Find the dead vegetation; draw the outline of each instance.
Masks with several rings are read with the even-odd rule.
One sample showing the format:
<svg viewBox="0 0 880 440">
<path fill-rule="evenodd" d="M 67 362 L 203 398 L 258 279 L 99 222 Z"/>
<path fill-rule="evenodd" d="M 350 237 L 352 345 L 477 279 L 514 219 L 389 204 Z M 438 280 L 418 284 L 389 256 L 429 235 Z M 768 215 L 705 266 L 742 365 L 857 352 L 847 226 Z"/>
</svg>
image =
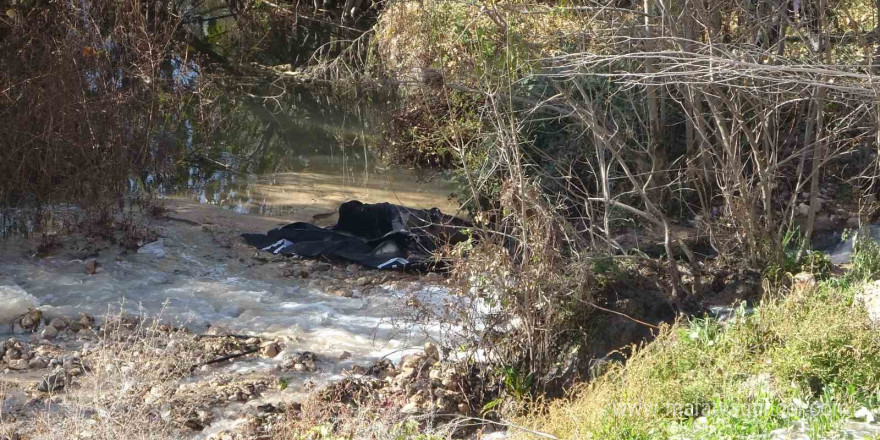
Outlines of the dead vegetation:
<svg viewBox="0 0 880 440">
<path fill-rule="evenodd" d="M 109 1 L 35 4 L 31 2 L 3 2 L 0 6 L 6 13 L 0 25 L 0 126 L 5 135 L 0 140 L 0 205 L 4 213 L 4 236 L 13 228 L 32 233 L 50 218 L 39 214 L 57 206 L 75 206 L 85 211 L 84 216 L 96 218 L 124 210 L 127 195 L 144 193 L 143 182 L 157 179 L 161 170 L 180 145 L 168 144 L 166 133 L 178 130 L 180 122 L 172 118 L 198 91 L 193 62 L 179 38 L 181 22 L 163 10 L 160 1 Z"/>
<path fill-rule="evenodd" d="M 650 337 L 660 323 L 682 315 L 705 313 L 708 306 L 760 299 L 762 276 L 776 289 L 804 267 L 826 275 L 829 265 L 822 255 L 809 250 L 811 238 L 865 223 L 875 206 L 878 124 L 875 58 L 877 5 L 868 1 L 748 2 L 645 1 L 641 2 L 602 2 L 580 6 L 523 2 L 392 2 L 377 22 L 376 45 L 389 70 L 403 80 L 405 104 L 421 109 L 422 124 L 405 121 L 395 133 L 407 149 L 450 155 L 463 187 L 458 195 L 482 229 L 461 249 L 455 270 L 462 295 L 479 298 L 494 307 L 492 315 L 466 310 L 471 349 L 492 355 L 491 364 L 514 373 L 508 395 L 526 395 L 565 375 L 587 375 L 586 365 L 604 358 L 588 347 L 609 347 L 608 337 L 623 345 Z M 605 333 L 595 325 L 612 316 L 642 329 L 638 332 Z M 635 289 L 650 292 L 644 302 L 631 292 Z M 433 127 L 426 135 L 413 136 L 423 126 Z M 648 313 L 643 304 L 662 306 Z"/>
</svg>

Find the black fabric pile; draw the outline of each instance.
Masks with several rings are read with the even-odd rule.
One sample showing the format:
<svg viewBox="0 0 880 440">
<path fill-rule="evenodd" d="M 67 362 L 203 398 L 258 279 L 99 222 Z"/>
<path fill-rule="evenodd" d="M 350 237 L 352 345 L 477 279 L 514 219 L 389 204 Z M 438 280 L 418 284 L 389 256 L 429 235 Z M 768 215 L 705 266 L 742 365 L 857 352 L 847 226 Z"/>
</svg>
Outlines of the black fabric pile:
<svg viewBox="0 0 880 440">
<path fill-rule="evenodd" d="M 266 234 L 241 234 L 247 243 L 260 249 L 277 254 L 294 255 L 305 257 L 324 257 L 331 260 L 341 259 L 360 263 L 368 267 L 379 269 L 397 269 L 417 266 L 426 269 L 437 269 L 432 259 L 432 253 L 445 244 L 453 245 L 467 239 L 464 229 L 471 226 L 470 222 L 442 213 L 439 209 L 421 210 L 387 203 L 365 204 L 358 201 L 350 201 L 340 205 L 338 224 L 325 229 L 309 223 L 298 222 L 270 231 Z"/>
</svg>

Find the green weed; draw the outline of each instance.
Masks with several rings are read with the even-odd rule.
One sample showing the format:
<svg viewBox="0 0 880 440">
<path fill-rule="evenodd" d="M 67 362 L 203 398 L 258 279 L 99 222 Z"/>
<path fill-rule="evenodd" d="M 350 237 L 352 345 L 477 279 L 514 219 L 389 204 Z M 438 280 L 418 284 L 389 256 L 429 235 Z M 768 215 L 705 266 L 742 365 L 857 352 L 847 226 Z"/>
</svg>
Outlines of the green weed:
<svg viewBox="0 0 880 440">
<path fill-rule="evenodd" d="M 524 421 L 532 428 L 564 438 L 584 437 L 588 432 L 595 439 L 671 438 L 676 437 L 708 439 L 768 438 L 773 430 L 800 425 L 813 436 L 833 433 L 859 407 L 875 408 L 880 384 L 880 340 L 868 324 L 864 310 L 852 302 L 852 291 L 837 291 L 832 280 L 822 283 L 815 293 L 796 302 L 781 298 L 767 299 L 750 315 L 743 309 L 732 319 L 722 322 L 709 318 L 692 319 L 666 328 L 655 341 L 637 350 L 624 367 L 582 387 L 572 400 L 550 405 L 546 414 Z"/>
</svg>

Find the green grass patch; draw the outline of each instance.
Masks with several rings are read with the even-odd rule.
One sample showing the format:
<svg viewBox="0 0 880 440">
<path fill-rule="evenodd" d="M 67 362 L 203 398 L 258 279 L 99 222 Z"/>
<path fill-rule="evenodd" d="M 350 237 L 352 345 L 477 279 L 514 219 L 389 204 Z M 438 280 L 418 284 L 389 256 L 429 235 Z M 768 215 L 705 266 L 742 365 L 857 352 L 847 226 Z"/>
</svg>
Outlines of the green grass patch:
<svg viewBox="0 0 880 440">
<path fill-rule="evenodd" d="M 870 325 L 865 310 L 852 299 L 863 283 L 840 283 L 830 279 L 804 298 L 780 296 L 765 300 L 753 312 L 741 308 L 733 319 L 723 322 L 706 318 L 694 319 L 664 328 L 655 341 L 639 349 L 626 364 L 574 392 L 570 399 L 550 404 L 546 411 L 526 421 L 529 427 L 564 438 L 627 439 L 658 438 L 698 438 L 702 439 L 767 438 L 774 429 L 802 426 L 812 436 L 821 436 L 837 429 L 860 408 L 878 409 L 877 398 L 880 385 L 880 336 Z"/>
</svg>

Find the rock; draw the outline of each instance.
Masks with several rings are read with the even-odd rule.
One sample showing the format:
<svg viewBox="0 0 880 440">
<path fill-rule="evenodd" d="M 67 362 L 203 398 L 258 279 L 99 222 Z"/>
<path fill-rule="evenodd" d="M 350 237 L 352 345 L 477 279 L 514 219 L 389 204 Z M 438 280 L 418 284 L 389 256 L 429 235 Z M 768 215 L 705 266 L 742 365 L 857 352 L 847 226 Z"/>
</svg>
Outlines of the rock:
<svg viewBox="0 0 880 440">
<path fill-rule="evenodd" d="M 467 415 L 470 413 L 470 406 L 465 403 L 461 403 L 457 405 L 457 412 L 458 414 Z"/>
<path fill-rule="evenodd" d="M 29 368 L 29 364 L 27 360 L 23 359 L 16 359 L 7 362 L 8 367 L 13 370 L 26 370 Z"/>
<path fill-rule="evenodd" d="M 66 320 L 60 317 L 55 317 L 50 321 L 48 325 L 58 330 L 62 330 L 68 327 L 68 324 Z"/>
<path fill-rule="evenodd" d="M 262 352 L 262 356 L 269 358 L 273 358 L 277 356 L 281 352 L 281 348 L 279 344 L 275 342 L 273 342 L 263 347 Z"/>
<path fill-rule="evenodd" d="M 156 241 L 146 244 L 140 247 L 137 251 L 138 254 L 143 254 L 153 256 L 157 258 L 163 258 L 165 255 L 164 242 L 162 238 L 161 238 Z"/>
<path fill-rule="evenodd" d="M 865 286 L 862 292 L 858 293 L 855 298 L 856 302 L 862 304 L 864 307 L 872 324 L 876 326 L 880 326 L 880 281 L 874 281 L 874 282 Z"/>
<path fill-rule="evenodd" d="M 436 400 L 436 406 L 438 411 L 442 413 L 453 413 L 457 406 L 453 400 L 444 396 Z"/>
<path fill-rule="evenodd" d="M 97 261 L 93 258 L 91 258 L 86 260 L 84 264 L 85 266 L 86 273 L 90 275 L 93 275 L 97 273 L 99 265 Z"/>
<path fill-rule="evenodd" d="M 29 368 L 34 369 L 42 369 L 47 367 L 47 362 L 44 358 L 40 357 L 35 357 L 29 361 Z"/>
<path fill-rule="evenodd" d="M 20 325 L 26 330 L 34 332 L 38 329 L 42 320 L 43 312 L 37 309 L 31 308 L 19 321 Z"/>
<path fill-rule="evenodd" d="M 824 214 L 820 214 L 822 215 L 817 215 L 814 221 L 814 231 L 830 231 L 839 229 L 839 223 L 834 215 Z"/>
<path fill-rule="evenodd" d="M 271 403 L 268 403 L 260 405 L 257 406 L 257 410 L 262 413 L 273 413 L 282 412 L 281 408 L 277 407 Z"/>
<path fill-rule="evenodd" d="M 441 386 L 448 390 L 453 390 L 457 388 L 458 384 L 458 382 L 455 377 L 446 377 L 441 380 Z"/>
<path fill-rule="evenodd" d="M 421 369 L 425 367 L 427 363 L 427 357 L 422 353 L 417 353 L 405 357 L 401 365 L 401 370 L 412 370 Z"/>
<path fill-rule="evenodd" d="M 351 358 L 352 356 L 352 354 L 351 353 L 347 351 L 344 351 L 340 354 L 339 359 L 342 360 L 346 360 Z"/>
<path fill-rule="evenodd" d="M 184 422 L 184 426 L 194 431 L 200 431 L 204 430 L 205 427 L 198 419 L 192 418 L 190 419 L 189 419 Z"/>
<path fill-rule="evenodd" d="M 606 355 L 605 357 L 592 359 L 589 362 L 589 376 L 592 381 L 612 370 L 615 366 L 620 364 L 620 362 L 612 357 Z"/>
<path fill-rule="evenodd" d="M 802 203 L 798 205 L 798 211 L 801 216 L 808 216 L 810 208 L 809 204 L 803 203 Z"/>
<path fill-rule="evenodd" d="M 846 228 L 849 229 L 855 230 L 859 229 L 860 223 L 860 219 L 857 217 L 851 217 L 847 219 L 846 224 Z"/>
<path fill-rule="evenodd" d="M 361 267 L 359 264 L 353 263 L 346 266 L 346 271 L 353 273 L 356 273 L 360 271 Z"/>
<path fill-rule="evenodd" d="M 82 327 L 83 328 L 92 328 L 94 324 L 94 318 L 86 314 L 81 312 L 77 321 Z"/>
<path fill-rule="evenodd" d="M 294 364 L 293 369 L 298 372 L 304 372 L 308 371 L 307 367 L 302 363 L 298 362 Z"/>
<path fill-rule="evenodd" d="M 58 334 L 58 330 L 55 327 L 51 326 L 46 326 L 41 333 L 41 337 L 45 339 L 53 339 Z"/>
<path fill-rule="evenodd" d="M 813 292 L 818 285 L 815 276 L 811 273 L 805 272 L 801 272 L 794 276 L 791 294 L 793 298 L 798 299 L 804 298 Z"/>
<path fill-rule="evenodd" d="M 400 412 L 404 414 L 416 414 L 420 412 L 420 410 L 419 405 L 413 402 L 409 402 L 401 408 Z"/>
<path fill-rule="evenodd" d="M 427 342 L 424 347 L 424 351 L 425 355 L 428 360 L 432 360 L 435 362 L 440 360 L 440 353 L 437 345 L 431 342 Z"/>
<path fill-rule="evenodd" d="M 429 379 L 433 381 L 440 381 L 442 378 L 443 373 L 442 369 L 438 368 L 435 368 L 430 371 L 429 375 Z"/>
<path fill-rule="evenodd" d="M 21 357 L 21 351 L 15 347 L 11 347 L 6 349 L 4 355 L 4 359 L 8 362 L 22 358 Z"/>
<path fill-rule="evenodd" d="M 356 281 L 356 285 L 362 287 L 366 286 L 370 284 L 372 280 L 370 278 L 366 277 L 359 277 Z"/>
<path fill-rule="evenodd" d="M 507 431 L 496 431 L 491 433 L 485 434 L 481 436 L 481 440 L 506 440 L 510 438 Z"/>
<path fill-rule="evenodd" d="M 413 368 L 402 367 L 398 373 L 395 377 L 395 380 L 399 385 L 406 381 L 411 379 L 415 377 L 417 373 L 417 369 Z"/>
<path fill-rule="evenodd" d="M 84 327 L 78 322 L 80 321 L 73 321 L 68 325 L 69 329 L 73 332 L 79 332 Z"/>
<path fill-rule="evenodd" d="M 354 291 L 352 290 L 344 289 L 346 290 L 341 290 L 341 292 L 340 296 L 346 298 L 352 298 L 354 295 Z"/>
</svg>

